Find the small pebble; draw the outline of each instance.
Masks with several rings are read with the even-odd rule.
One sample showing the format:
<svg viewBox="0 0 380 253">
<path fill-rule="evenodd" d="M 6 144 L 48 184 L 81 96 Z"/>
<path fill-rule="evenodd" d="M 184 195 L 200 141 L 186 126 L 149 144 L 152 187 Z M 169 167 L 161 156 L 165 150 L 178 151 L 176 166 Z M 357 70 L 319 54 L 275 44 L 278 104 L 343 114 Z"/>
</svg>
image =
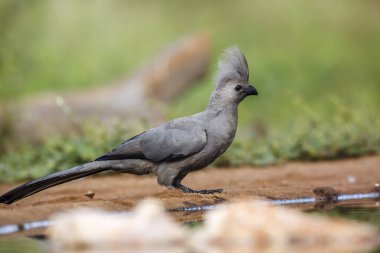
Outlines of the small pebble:
<svg viewBox="0 0 380 253">
<path fill-rule="evenodd" d="M 356 177 L 351 175 L 350 175 L 346 177 L 348 178 L 347 179 L 348 183 L 352 184 L 355 183 L 356 183 Z"/>
<path fill-rule="evenodd" d="M 93 199 L 95 195 L 95 193 L 91 191 L 89 191 L 84 195 L 90 198 L 91 199 Z"/>
</svg>

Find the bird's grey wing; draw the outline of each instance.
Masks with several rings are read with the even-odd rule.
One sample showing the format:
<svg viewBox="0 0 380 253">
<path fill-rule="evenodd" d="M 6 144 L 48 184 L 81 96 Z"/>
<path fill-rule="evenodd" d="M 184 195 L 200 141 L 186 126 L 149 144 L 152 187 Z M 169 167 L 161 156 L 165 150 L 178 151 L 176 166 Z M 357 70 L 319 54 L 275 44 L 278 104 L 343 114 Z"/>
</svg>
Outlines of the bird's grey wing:
<svg viewBox="0 0 380 253">
<path fill-rule="evenodd" d="M 106 160 L 135 159 L 147 159 L 156 162 L 167 160 L 179 159 L 201 151 L 207 142 L 207 134 L 205 130 L 189 122 L 189 124 L 179 125 L 168 124 L 145 132 L 126 141 L 110 152 L 96 159 L 97 161 Z"/>
<path fill-rule="evenodd" d="M 141 138 L 141 136 L 145 134 L 145 132 L 142 133 L 129 139 L 125 141 L 116 148 L 106 154 L 101 156 L 94 160 L 97 161 L 111 160 L 130 159 L 145 159 L 145 156 L 142 151 L 139 143 Z"/>
<path fill-rule="evenodd" d="M 163 128 L 159 128 L 152 131 L 148 134 L 143 136 L 140 142 L 140 145 L 144 154 L 147 159 L 154 161 L 172 160 L 177 159 L 183 158 L 189 156 L 202 150 L 207 142 L 207 134 L 205 130 L 199 127 L 188 125 L 183 128 L 179 127 L 169 128 L 171 127 Z"/>
</svg>

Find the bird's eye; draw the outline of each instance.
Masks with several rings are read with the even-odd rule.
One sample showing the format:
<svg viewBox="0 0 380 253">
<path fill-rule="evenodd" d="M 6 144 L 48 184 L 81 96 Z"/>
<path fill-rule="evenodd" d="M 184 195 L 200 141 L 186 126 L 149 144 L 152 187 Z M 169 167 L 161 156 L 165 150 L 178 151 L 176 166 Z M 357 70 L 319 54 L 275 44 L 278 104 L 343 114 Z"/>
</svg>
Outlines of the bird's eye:
<svg viewBox="0 0 380 253">
<path fill-rule="evenodd" d="M 242 87 L 241 85 L 237 85 L 236 87 L 235 85 L 235 90 L 238 91 L 239 91 L 243 88 Z"/>
</svg>

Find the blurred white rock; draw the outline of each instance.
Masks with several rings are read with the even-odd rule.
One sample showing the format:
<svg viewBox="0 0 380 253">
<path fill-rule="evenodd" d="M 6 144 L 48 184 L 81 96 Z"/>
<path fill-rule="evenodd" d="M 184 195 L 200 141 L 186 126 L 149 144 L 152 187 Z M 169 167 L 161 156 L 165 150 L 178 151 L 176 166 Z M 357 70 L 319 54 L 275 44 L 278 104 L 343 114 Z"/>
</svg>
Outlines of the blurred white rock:
<svg viewBox="0 0 380 253">
<path fill-rule="evenodd" d="M 318 253 L 325 252 L 367 252 L 377 246 L 379 242 L 379 236 L 377 231 L 372 227 L 368 225 L 349 221 L 324 217 L 316 215 L 307 214 L 296 210 L 283 207 L 275 206 L 262 202 L 254 202 L 250 201 L 230 204 L 218 209 L 209 212 L 206 216 L 204 227 L 197 229 L 192 236 L 192 244 L 195 252 L 206 252 L 210 253 L 223 252 L 259 252 L 263 253 L 288 252 Z"/>
<path fill-rule="evenodd" d="M 56 215 L 52 220 L 53 224 L 49 230 L 49 237 L 52 251 L 56 253 L 67 252 L 184 252 L 183 246 L 186 238 L 186 231 L 180 224 L 171 219 L 171 217 L 165 213 L 164 209 L 160 202 L 152 200 L 145 200 L 138 205 L 131 213 L 116 214 L 99 210 L 87 209 L 78 209 Z"/>
<path fill-rule="evenodd" d="M 96 210 L 78 209 L 55 216 L 50 231 L 50 237 L 52 252 L 56 253 L 67 252 L 95 253 L 100 252 L 171 252 L 179 253 L 186 252 L 200 253 L 239 252 L 281 253 L 285 252 L 306 253 L 330 253 L 367 252 L 379 245 L 379 234 L 373 227 L 367 224 L 309 214 L 289 208 L 270 205 L 267 203 L 254 201 L 238 202 L 226 205 L 207 213 L 204 225 L 194 229 L 187 228 L 174 221 L 165 211 L 161 203 L 153 200 L 145 200 L 129 213 L 119 214 Z"/>
</svg>

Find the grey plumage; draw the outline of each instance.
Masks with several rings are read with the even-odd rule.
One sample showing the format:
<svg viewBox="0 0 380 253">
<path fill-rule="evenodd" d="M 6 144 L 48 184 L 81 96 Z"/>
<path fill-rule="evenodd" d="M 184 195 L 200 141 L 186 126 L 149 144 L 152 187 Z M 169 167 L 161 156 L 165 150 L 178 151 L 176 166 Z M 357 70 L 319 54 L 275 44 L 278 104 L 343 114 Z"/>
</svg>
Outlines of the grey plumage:
<svg viewBox="0 0 380 253">
<path fill-rule="evenodd" d="M 218 63 L 219 70 L 216 76 L 216 84 L 219 85 L 225 79 L 232 79 L 246 83 L 249 81 L 249 71 L 247 62 L 245 57 L 237 47 L 232 47 L 225 51 Z"/>
<path fill-rule="evenodd" d="M 124 142 L 115 149 L 93 161 L 70 169 L 55 173 L 39 179 L 34 180 L 18 187 L 6 193 L 0 197 L 0 203 L 9 204 L 22 198 L 33 194 L 50 187 L 85 176 L 108 170 L 137 174 L 145 174 L 152 173 L 156 175 L 159 184 L 172 188 L 177 188 L 190 193 L 208 193 L 221 192 L 221 190 L 193 190 L 181 184 L 182 179 L 190 172 L 203 168 L 210 164 L 228 148 L 232 142 L 236 133 L 238 118 L 238 105 L 247 95 L 257 95 L 256 89 L 248 83 L 249 73 L 247 61 L 239 48 L 234 47 L 226 50 L 219 63 L 219 68 L 216 78 L 216 86 L 206 110 L 194 115 L 174 120 L 140 134 Z"/>
</svg>

